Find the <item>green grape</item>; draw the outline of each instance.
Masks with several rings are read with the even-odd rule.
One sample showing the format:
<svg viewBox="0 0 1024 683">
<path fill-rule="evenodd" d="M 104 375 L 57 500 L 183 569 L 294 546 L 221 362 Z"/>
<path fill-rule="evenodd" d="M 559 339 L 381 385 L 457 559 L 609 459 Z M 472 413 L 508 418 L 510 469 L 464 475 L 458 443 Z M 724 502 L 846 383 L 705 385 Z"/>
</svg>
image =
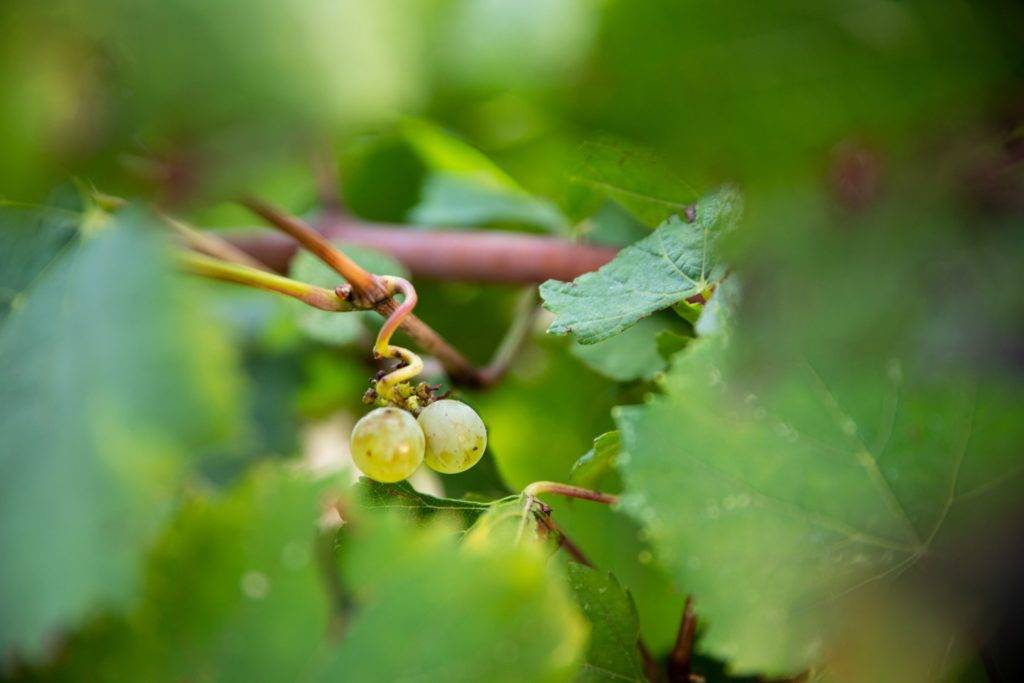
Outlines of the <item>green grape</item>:
<svg viewBox="0 0 1024 683">
<path fill-rule="evenodd" d="M 426 448 L 425 461 L 429 468 L 442 473 L 451 474 L 467 470 L 479 461 L 485 449 L 487 438 L 486 429 L 479 415 L 469 406 L 459 401 L 444 399 L 433 403 L 424 408 L 417 419 L 426 439 Z"/>
<path fill-rule="evenodd" d="M 354 463 L 365 475 L 377 481 L 387 483 L 400 481 L 412 475 L 423 461 L 425 444 L 424 434 L 416 420 L 410 413 L 394 407 L 382 407 L 371 411 L 356 423 L 351 436 L 351 452 Z"/>
</svg>

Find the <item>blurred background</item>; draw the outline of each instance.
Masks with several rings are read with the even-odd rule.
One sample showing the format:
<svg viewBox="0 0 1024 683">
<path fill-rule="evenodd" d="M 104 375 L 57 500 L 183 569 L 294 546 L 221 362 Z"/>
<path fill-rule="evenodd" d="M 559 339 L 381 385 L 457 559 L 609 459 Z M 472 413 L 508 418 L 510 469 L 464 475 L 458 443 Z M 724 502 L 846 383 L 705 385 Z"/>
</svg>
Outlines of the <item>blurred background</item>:
<svg viewBox="0 0 1024 683">
<path fill-rule="evenodd" d="M 72 238 L 58 212 L 82 210 L 82 192 L 129 198 L 216 231 L 256 228 L 260 222 L 232 200 L 247 191 L 323 227 L 338 217 L 410 231 L 481 229 L 547 235 L 614 249 L 632 243 L 711 188 L 733 182 L 748 197 L 744 225 L 727 247 L 744 284 L 740 314 L 749 342 L 735 360 L 754 384 L 771 381 L 776 353 L 826 344 L 833 355 L 889 353 L 880 337 L 909 340 L 931 377 L 960 373 L 998 383 L 1002 462 L 1020 461 L 1019 385 L 1024 367 L 1021 232 L 1024 216 L 1024 12 L 1016 2 L 936 0 L 244 0 L 5 0 L 0 15 L 0 209 L 46 206 L 51 255 Z M 371 369 L 366 355 L 379 321 L 370 313 L 338 322 L 265 294 L 153 274 L 161 251 L 141 236 L 93 254 L 59 284 L 79 290 L 77 316 L 58 329 L 32 319 L 6 334 L 3 399 L 9 453 L 60 449 L 100 457 L 120 448 L 161 454 L 140 477 L 150 487 L 119 499 L 119 514 L 140 504 L 171 507 L 171 494 L 157 480 L 215 489 L 229 486 L 258 461 L 304 461 L 319 472 L 341 467 Z M 490 455 L 463 476 L 416 475 L 415 488 L 440 495 L 498 497 L 539 479 L 563 480 L 597 435 L 614 428 L 612 406 L 641 402 L 668 364 L 654 342 L 656 332 L 679 330 L 676 315 L 645 320 L 645 335 L 600 349 L 542 335 L 548 320 L 541 316 L 508 377 L 493 391 L 463 391 L 489 425 Z M 968 646 L 950 669 L 968 680 L 999 668 L 996 655 L 1017 637 L 1020 559 L 1002 543 L 1019 531 L 1018 517 L 1004 513 L 990 536 L 950 540 L 962 555 L 991 559 L 976 565 L 940 564 L 905 605 L 866 605 L 838 660 L 842 680 L 878 680 L 875 666 L 895 680 L 939 680 L 928 671 L 946 641 L 931 599 L 936 595 L 972 596 L 963 613 L 985 612 L 986 661 Z M 569 503 L 559 510 L 561 524 L 633 593 L 648 646 L 658 654 L 672 647 L 682 596 L 657 563 L 635 521 L 607 510 Z M 474 361 L 485 365 L 515 319 L 528 283 L 416 277 L 420 315 Z M 0 326 L 31 279 L 26 243 L 6 213 Z M 26 540 L 75 513 L 57 502 L 33 525 L 4 527 L 2 553 L 45 558 L 54 548 Z M 53 479 L 11 476 L 21 489 L 59 501 L 75 494 L 75 471 Z M 906 612 L 921 636 L 901 650 L 876 626 L 891 609 Z M 352 256 L 377 273 L 409 274 L 411 266 L 391 254 L 355 248 Z M 337 277 L 303 256 L 289 266 L 298 278 L 332 287 Z M 34 503 L 10 485 L 0 511 L 19 520 Z M 42 392 L 39 376 L 77 356 L 62 385 Z M 0 609 L 13 615 L 25 608 L 10 589 Z M 120 575 L 97 560 L 95 573 L 104 585 Z M 69 544 L 62 558 L 91 557 L 91 550 Z M 136 534 L 147 539 L 156 520 L 139 519 Z M 32 560 L 17 561 L 7 572 L 35 572 Z M 622 488 L 613 472 L 604 487 Z"/>
</svg>

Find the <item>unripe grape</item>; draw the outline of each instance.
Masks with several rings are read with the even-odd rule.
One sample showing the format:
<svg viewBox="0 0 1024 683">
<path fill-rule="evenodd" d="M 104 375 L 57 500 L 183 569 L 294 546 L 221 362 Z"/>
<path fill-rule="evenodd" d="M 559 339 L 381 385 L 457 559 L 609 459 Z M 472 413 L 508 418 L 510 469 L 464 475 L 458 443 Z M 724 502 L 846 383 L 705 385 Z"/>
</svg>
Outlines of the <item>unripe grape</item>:
<svg viewBox="0 0 1024 683">
<path fill-rule="evenodd" d="M 432 403 L 423 409 L 417 419 L 426 439 L 426 451 L 424 459 L 429 468 L 442 473 L 451 474 L 465 471 L 477 463 L 482 456 L 486 447 L 487 436 L 486 429 L 479 415 L 469 406 L 459 401 L 444 399 Z"/>
<path fill-rule="evenodd" d="M 356 423 L 351 436 L 351 452 L 354 463 L 365 475 L 377 481 L 387 483 L 401 481 L 412 475 L 423 461 L 425 444 L 424 433 L 414 417 L 406 411 L 391 407 L 381 407 L 370 412 Z"/>
</svg>

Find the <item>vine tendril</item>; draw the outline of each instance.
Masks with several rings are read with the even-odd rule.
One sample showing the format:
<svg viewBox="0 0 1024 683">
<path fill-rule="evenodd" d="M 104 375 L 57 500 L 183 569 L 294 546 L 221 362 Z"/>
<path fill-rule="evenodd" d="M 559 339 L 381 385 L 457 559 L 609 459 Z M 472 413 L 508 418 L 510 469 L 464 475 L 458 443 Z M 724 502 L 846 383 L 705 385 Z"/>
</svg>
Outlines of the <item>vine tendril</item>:
<svg viewBox="0 0 1024 683">
<path fill-rule="evenodd" d="M 389 296 L 400 292 L 403 296 L 403 301 L 389 316 L 381 328 L 373 348 L 373 354 L 376 359 L 391 358 L 400 358 L 403 364 L 378 380 L 375 388 L 378 395 L 387 400 L 395 400 L 394 389 L 398 384 L 411 380 L 423 371 L 423 363 L 420 357 L 408 349 L 390 344 L 390 339 L 406 317 L 411 314 L 418 300 L 417 294 L 413 285 L 403 278 L 394 276 L 381 276 L 380 280 Z"/>
</svg>

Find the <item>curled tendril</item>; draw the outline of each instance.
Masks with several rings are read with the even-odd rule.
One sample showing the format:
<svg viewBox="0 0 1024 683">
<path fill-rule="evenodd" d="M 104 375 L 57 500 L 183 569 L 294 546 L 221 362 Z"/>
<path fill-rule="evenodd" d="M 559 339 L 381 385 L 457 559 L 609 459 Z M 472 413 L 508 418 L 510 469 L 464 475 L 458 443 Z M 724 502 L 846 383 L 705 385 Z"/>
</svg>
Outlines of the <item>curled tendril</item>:
<svg viewBox="0 0 1024 683">
<path fill-rule="evenodd" d="M 400 292 L 403 296 L 403 301 L 389 316 L 380 330 L 373 348 L 374 358 L 400 358 L 403 364 L 377 381 L 375 389 L 377 394 L 386 399 L 395 399 L 394 388 L 399 384 L 410 380 L 418 375 L 423 369 L 423 363 L 420 356 L 407 349 L 389 344 L 391 337 L 405 319 L 412 311 L 418 300 L 417 294 L 412 284 L 403 278 L 383 275 L 380 279 L 389 296 Z"/>
</svg>

